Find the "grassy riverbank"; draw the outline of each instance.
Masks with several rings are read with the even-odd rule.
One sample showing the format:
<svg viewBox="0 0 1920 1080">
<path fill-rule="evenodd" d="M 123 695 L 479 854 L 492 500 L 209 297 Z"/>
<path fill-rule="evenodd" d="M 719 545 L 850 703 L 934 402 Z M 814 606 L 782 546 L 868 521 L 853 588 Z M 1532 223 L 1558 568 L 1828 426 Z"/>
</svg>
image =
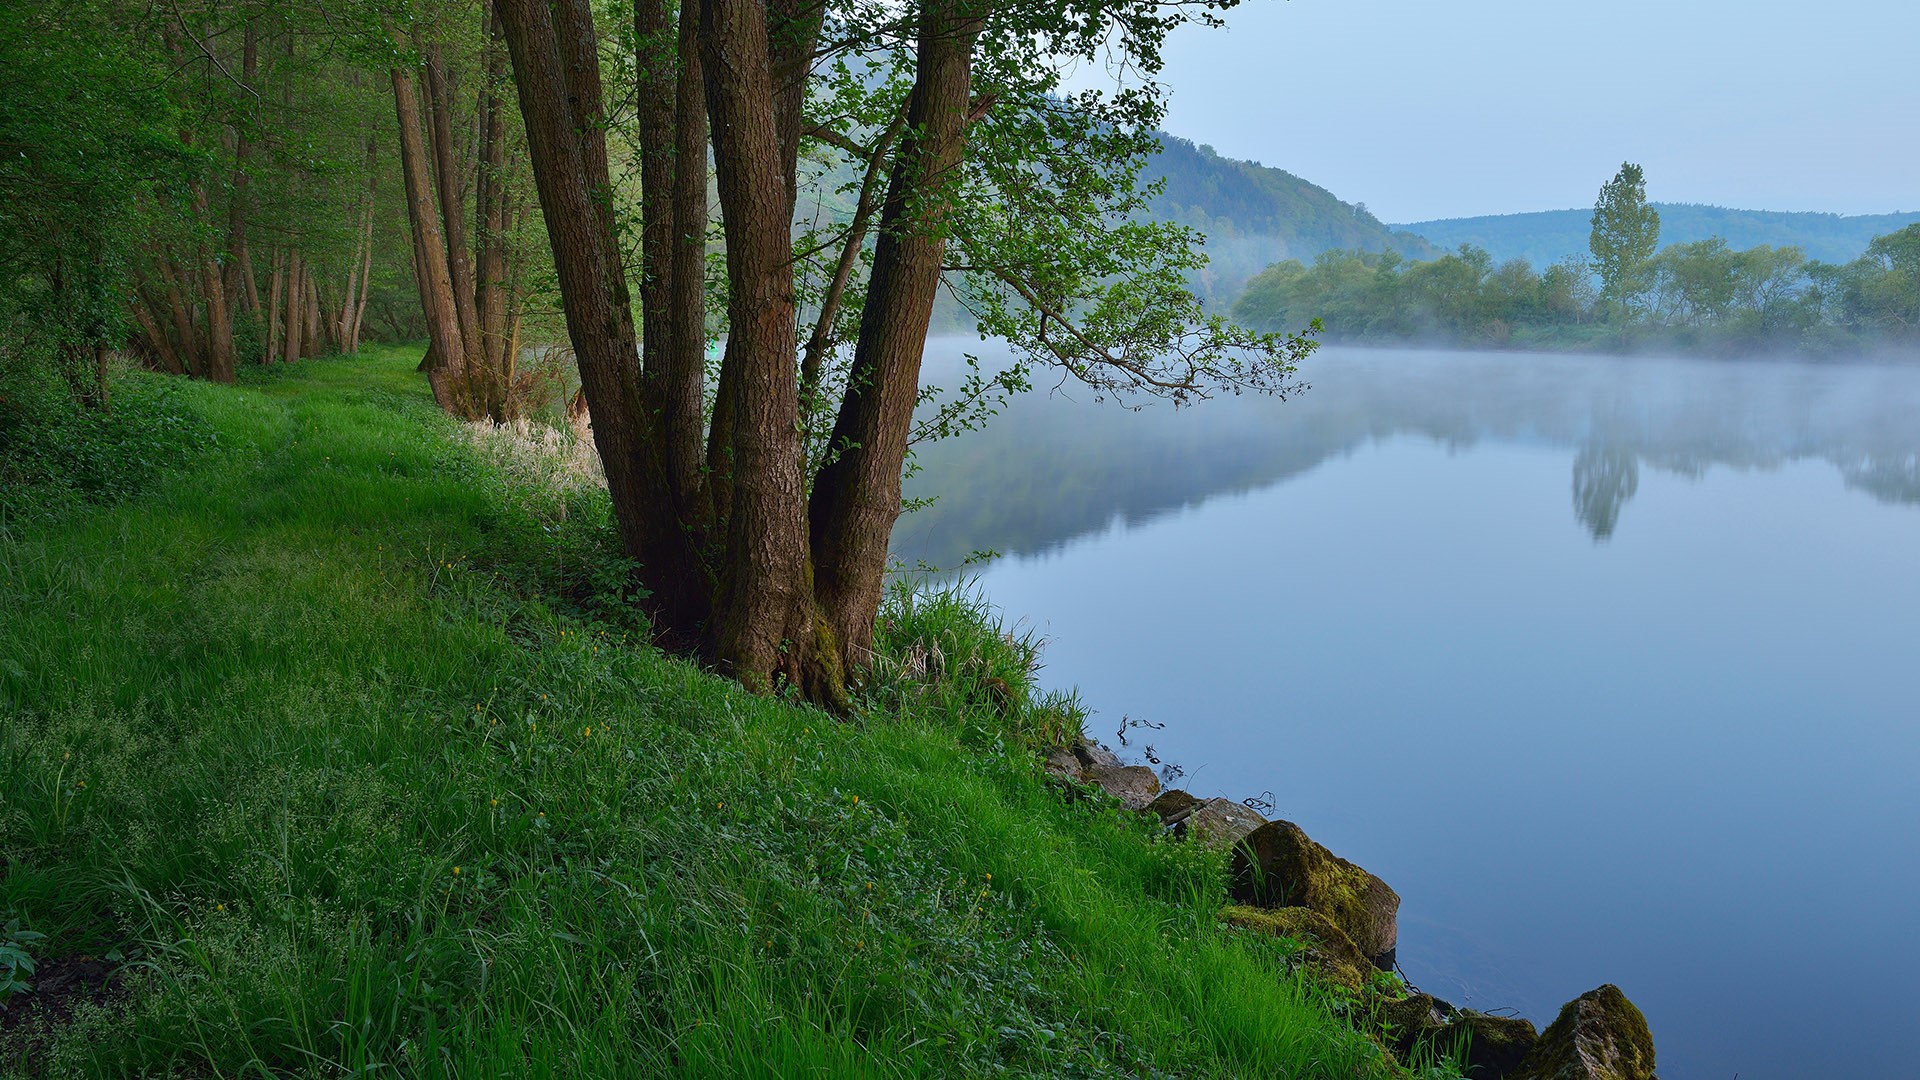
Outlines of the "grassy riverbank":
<svg viewBox="0 0 1920 1080">
<path fill-rule="evenodd" d="M 538 487 L 474 448 L 425 400 L 410 354 L 394 351 L 259 374 L 240 389 L 170 382 L 167 407 L 208 446 L 106 503 L 71 500 L 44 514 L 12 510 L 0 528 L 0 926 L 16 918 L 41 973 L 119 972 L 13 995 L 0 1005 L 0 1074 L 595 1076 L 1126 1075 L 1345 1077 L 1396 1074 L 1342 1018 L 1340 1003 L 1286 972 L 1281 946 L 1219 931 L 1219 856 L 1152 837 L 1140 821 L 1091 801 L 1068 802 L 1044 782 L 1022 735 L 1058 712 L 1028 701 L 996 710 L 966 684 L 1013 654 L 992 652 L 953 610 L 896 610 L 892 641 L 903 651 L 939 639 L 945 690 L 922 692 L 902 673 L 855 723 L 742 690 L 644 646 L 617 601 L 621 572 L 597 491 Z"/>
</svg>

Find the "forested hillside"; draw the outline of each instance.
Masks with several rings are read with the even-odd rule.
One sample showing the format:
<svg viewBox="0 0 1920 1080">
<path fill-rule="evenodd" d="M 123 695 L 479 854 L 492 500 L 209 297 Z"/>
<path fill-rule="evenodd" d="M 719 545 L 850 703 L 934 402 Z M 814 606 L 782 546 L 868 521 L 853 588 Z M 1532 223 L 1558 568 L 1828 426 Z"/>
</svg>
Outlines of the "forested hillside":
<svg viewBox="0 0 1920 1080">
<path fill-rule="evenodd" d="M 1327 190 L 1283 170 L 1258 163 L 1222 157 L 1209 147 L 1163 132 L 1160 153 L 1149 160 L 1143 175 L 1148 181 L 1164 181 L 1165 187 L 1149 206 L 1156 218 L 1198 229 L 1207 235 L 1208 266 L 1195 282 L 1206 301 L 1220 309 L 1230 304 L 1253 275 L 1269 264 L 1291 258 L 1307 260 L 1328 249 L 1393 250 L 1414 258 L 1433 258 L 1442 252 L 1425 239 L 1383 224 L 1361 204 L 1348 204 Z"/>
<path fill-rule="evenodd" d="M 1696 204 L 1654 203 L 1661 217 L 1660 246 L 1700 242 L 1717 236 L 1733 249 L 1797 246 L 1810 258 L 1830 263 L 1845 263 L 1861 256 L 1875 236 L 1892 233 L 1920 219 L 1920 212 L 1848 216 L 1836 214 L 1742 210 Z M 1541 268 L 1571 256 L 1586 258 L 1592 210 L 1584 208 L 1552 211 L 1423 221 L 1388 227 L 1415 233 L 1447 251 L 1468 243 L 1489 253 L 1496 264 L 1520 257 Z"/>
</svg>

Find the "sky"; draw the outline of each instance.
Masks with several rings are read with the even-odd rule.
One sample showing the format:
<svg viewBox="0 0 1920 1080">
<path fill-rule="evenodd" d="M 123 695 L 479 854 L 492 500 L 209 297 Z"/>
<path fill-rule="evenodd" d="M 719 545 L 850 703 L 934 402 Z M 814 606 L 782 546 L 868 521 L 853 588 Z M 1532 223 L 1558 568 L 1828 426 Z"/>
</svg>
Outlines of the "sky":
<svg viewBox="0 0 1920 1080">
<path fill-rule="evenodd" d="M 1227 14 L 1227 29 L 1183 28 L 1169 44 L 1163 81 L 1173 92 L 1165 128 L 1236 158 L 1249 158 L 1296 173 L 1391 222 L 1591 206 L 1600 185 L 1629 159 L 1645 167 L 1650 199 L 1754 209 L 1878 213 L 1920 209 L 1920 6 L 1910 0 L 1746 0 L 1610 0 L 1606 4 L 1508 0 L 1248 0 Z"/>
</svg>

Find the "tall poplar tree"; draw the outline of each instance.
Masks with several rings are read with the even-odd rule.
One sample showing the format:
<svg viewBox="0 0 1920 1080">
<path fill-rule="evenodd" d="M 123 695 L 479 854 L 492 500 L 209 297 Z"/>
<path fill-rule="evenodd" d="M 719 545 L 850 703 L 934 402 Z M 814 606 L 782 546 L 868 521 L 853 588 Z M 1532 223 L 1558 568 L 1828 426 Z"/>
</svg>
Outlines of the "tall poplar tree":
<svg viewBox="0 0 1920 1080">
<path fill-rule="evenodd" d="M 1626 306 L 1645 289 L 1648 265 L 1658 247 L 1660 221 L 1658 212 L 1647 202 L 1643 170 L 1638 164 L 1624 163 L 1617 174 L 1600 189 L 1591 221 L 1590 246 L 1593 270 L 1602 278 L 1601 301 L 1616 311 Z"/>
</svg>

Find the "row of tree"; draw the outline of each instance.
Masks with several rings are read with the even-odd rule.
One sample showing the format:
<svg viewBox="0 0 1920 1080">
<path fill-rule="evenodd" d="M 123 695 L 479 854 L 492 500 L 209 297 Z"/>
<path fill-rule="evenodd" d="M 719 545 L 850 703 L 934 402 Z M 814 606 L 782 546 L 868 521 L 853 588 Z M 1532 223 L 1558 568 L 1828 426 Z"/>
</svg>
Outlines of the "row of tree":
<svg viewBox="0 0 1920 1080">
<path fill-rule="evenodd" d="M 1635 285 L 1613 302 L 1584 262 L 1570 259 L 1538 271 L 1522 259 L 1495 266 L 1485 251 L 1469 246 L 1435 260 L 1408 261 L 1393 253 L 1327 252 L 1309 265 L 1294 261 L 1273 265 L 1252 280 L 1233 308 L 1235 317 L 1254 327 L 1299 325 L 1300 320 L 1321 317 L 1330 338 L 1369 341 L 1431 340 L 1466 344 L 1615 347 L 1624 344 L 1786 349 L 1822 353 L 1870 348 L 1920 339 L 1920 225 L 1877 238 L 1862 257 L 1840 266 L 1806 259 L 1796 247 L 1733 250 L 1719 239 L 1669 246 L 1648 260 Z"/>
<path fill-rule="evenodd" d="M 11 7 L 0 18 L 0 61 L 27 89 L 2 96 L 0 185 L 23 198 L 3 218 L 7 324 L 46 338 L 80 400 L 99 400 L 104 354 L 127 347 L 158 368 L 229 381 L 239 365 L 355 347 L 386 283 L 409 281 L 411 318 L 429 341 L 421 366 L 440 405 L 459 416 L 503 418 L 513 411 L 523 312 L 537 345 L 558 345 L 561 317 L 621 532 L 657 633 L 756 687 L 783 685 L 832 704 L 866 665 L 911 444 L 978 424 L 1040 364 L 1107 394 L 1192 398 L 1218 390 L 1284 393 L 1310 339 L 1248 331 L 1204 311 L 1186 283 L 1204 263 L 1194 231 L 1149 219 L 1141 167 L 1158 146 L 1160 45 L 1177 26 L 1209 22 L 1234 0 L 920 0 L 882 5 L 834 0 L 636 0 L 618 10 L 584 0 L 469 0 L 437 6 L 300 0 L 105 0 L 100 4 Z M 1011 342 L 1021 362 L 941 389 L 923 385 L 920 358 L 941 295 L 982 333 Z M 1112 62 L 1117 82 L 1105 90 L 1069 90 L 1066 75 L 1092 61 Z"/>
<path fill-rule="evenodd" d="M 1255 327 L 1293 326 L 1318 316 L 1333 337 L 1374 341 L 1423 339 L 1475 344 L 1616 347 L 1624 344 L 1791 349 L 1821 352 L 1872 347 L 1920 338 L 1920 224 L 1877 237 L 1860 257 L 1843 265 L 1810 260 L 1796 247 L 1731 248 L 1721 238 L 1659 247 L 1660 214 L 1645 201 L 1644 175 L 1629 163 L 1601 190 L 1592 219 L 1589 260 L 1567 259 L 1539 271 L 1522 259 L 1496 265 L 1485 251 L 1470 245 L 1436 259 L 1410 262 L 1392 253 L 1329 251 L 1309 265 L 1295 260 L 1272 265 L 1252 280 L 1234 305 L 1235 318 Z"/>
<path fill-rule="evenodd" d="M 294 0 L 161 5 L 106 3 L 9 5 L 0 15 L 0 61 L 10 84 L 0 103 L 0 334 L 0 357 L 17 366 L 33 358 L 59 371 L 82 402 L 102 399 L 106 354 L 124 348 L 159 370 L 226 382 L 244 365 L 355 351 L 370 330 L 397 339 L 431 336 L 427 365 L 439 400 L 463 415 L 502 415 L 520 321 L 544 257 L 544 244 L 521 229 L 531 192 L 501 46 L 484 5 L 451 5 L 418 20 L 351 6 L 335 10 Z"/>
</svg>

